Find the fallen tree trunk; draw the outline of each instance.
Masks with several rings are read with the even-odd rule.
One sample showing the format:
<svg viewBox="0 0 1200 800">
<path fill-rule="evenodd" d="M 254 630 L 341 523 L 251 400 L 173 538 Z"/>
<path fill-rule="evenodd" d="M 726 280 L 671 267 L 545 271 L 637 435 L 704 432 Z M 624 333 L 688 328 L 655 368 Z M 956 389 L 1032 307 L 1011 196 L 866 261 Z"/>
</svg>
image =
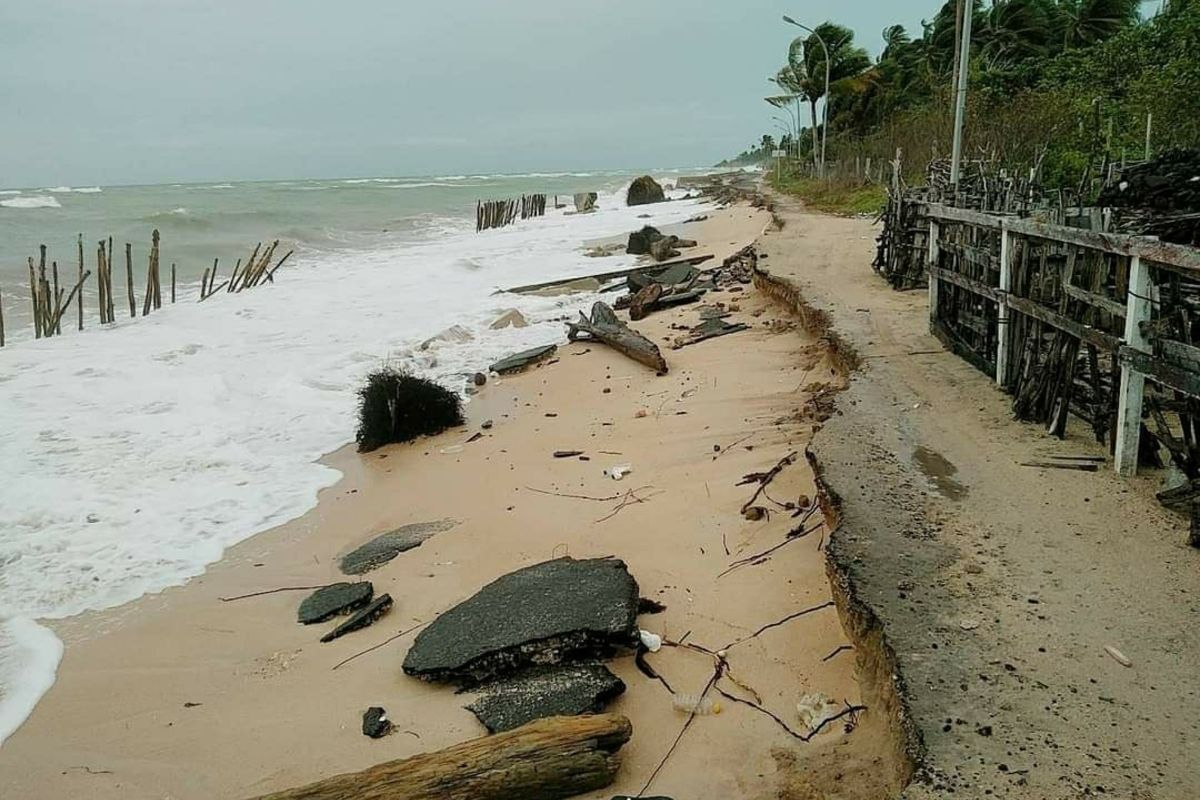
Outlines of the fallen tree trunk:
<svg viewBox="0 0 1200 800">
<path fill-rule="evenodd" d="M 485 737 L 434 752 L 381 764 L 360 772 L 336 776 L 306 786 L 262 796 L 256 800 L 461 800 L 559 800 L 606 787 L 613 782 L 621 761 L 616 751 L 631 738 L 632 728 L 627 717 L 606 714 L 593 716 L 559 717 L 538 720 L 511 731 Z"/>
<path fill-rule="evenodd" d="M 619 320 L 612 308 L 602 302 L 596 302 L 593 307 L 590 320 L 580 312 L 580 320 L 574 323 L 568 322 L 568 337 L 570 341 L 577 341 L 584 334 L 613 348 L 634 360 L 664 374 L 668 372 L 668 366 L 657 345 Z"/>
</svg>

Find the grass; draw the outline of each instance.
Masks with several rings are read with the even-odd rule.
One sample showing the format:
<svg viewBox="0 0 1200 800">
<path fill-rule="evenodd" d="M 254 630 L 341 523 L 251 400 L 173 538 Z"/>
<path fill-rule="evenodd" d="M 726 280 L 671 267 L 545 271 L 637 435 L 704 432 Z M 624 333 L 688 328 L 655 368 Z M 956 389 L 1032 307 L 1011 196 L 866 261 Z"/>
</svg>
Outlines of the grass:
<svg viewBox="0 0 1200 800">
<path fill-rule="evenodd" d="M 769 179 L 770 184 L 779 191 L 800 198 L 810 209 L 832 214 L 847 216 L 879 213 L 884 208 L 886 201 L 886 191 L 883 186 L 871 184 L 865 185 L 856 181 L 826 181 L 793 174 L 778 176 L 772 172 Z"/>
</svg>

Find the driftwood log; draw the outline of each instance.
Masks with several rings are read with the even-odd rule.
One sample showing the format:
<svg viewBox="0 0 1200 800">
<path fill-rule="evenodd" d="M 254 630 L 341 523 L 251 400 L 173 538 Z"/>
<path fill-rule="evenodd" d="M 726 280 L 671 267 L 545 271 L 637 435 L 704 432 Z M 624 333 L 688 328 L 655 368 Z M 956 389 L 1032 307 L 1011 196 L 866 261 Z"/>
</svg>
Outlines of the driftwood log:
<svg viewBox="0 0 1200 800">
<path fill-rule="evenodd" d="M 627 717 L 606 714 L 591 716 L 549 718 L 535 721 L 514 730 L 470 741 L 443 750 L 380 764 L 361 772 L 340 775 L 305 786 L 262 796 L 256 800 L 502 800 L 557 800 L 610 786 L 621 763 L 617 752 L 629 739 L 633 730 Z"/>
<path fill-rule="evenodd" d="M 580 313 L 580 321 L 568 323 L 568 337 L 570 341 L 577 341 L 582 334 L 586 334 L 588 338 L 599 341 L 615 349 L 634 360 L 664 374 L 668 372 L 668 366 L 657 345 L 618 319 L 613 309 L 603 302 L 596 302 L 593 307 L 590 319 Z"/>
</svg>

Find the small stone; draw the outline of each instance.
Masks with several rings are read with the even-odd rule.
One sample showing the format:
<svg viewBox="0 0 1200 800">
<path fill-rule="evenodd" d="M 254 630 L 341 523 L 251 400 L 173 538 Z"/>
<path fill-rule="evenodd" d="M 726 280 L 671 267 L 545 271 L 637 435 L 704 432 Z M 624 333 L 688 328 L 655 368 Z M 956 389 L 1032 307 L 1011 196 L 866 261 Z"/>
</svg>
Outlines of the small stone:
<svg viewBox="0 0 1200 800">
<path fill-rule="evenodd" d="M 494 421 L 490 419 L 483 421 L 481 428 L 484 430 L 488 430 L 492 428 L 494 424 Z"/>
<path fill-rule="evenodd" d="M 486 384 L 487 380 L 487 375 L 481 372 L 476 372 L 473 377 L 473 381 L 476 387 L 480 387 Z"/>
<path fill-rule="evenodd" d="M 993 732 L 992 726 L 988 725 L 978 727 L 976 732 L 981 736 L 988 737 L 992 736 Z"/>
<path fill-rule="evenodd" d="M 392 732 L 394 725 L 386 716 L 386 711 L 381 707 L 371 707 L 363 714 L 362 729 L 363 734 L 374 739 L 380 738 Z"/>
<path fill-rule="evenodd" d="M 648 412 L 644 409 L 639 409 L 634 416 L 639 419 L 648 417 Z"/>
</svg>

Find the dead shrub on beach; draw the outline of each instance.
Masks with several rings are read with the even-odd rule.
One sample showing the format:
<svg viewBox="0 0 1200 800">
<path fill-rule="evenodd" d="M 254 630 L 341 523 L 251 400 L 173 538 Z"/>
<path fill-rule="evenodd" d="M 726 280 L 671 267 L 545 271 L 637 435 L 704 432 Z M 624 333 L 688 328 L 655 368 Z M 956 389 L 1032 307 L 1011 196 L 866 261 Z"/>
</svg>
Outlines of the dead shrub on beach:
<svg viewBox="0 0 1200 800">
<path fill-rule="evenodd" d="M 369 452 L 391 443 L 411 441 L 421 436 L 438 434 L 450 428 L 464 424 L 460 396 L 433 382 L 393 368 L 383 368 L 368 375 L 360 391 L 359 426 L 356 436 L 359 452 Z"/>
</svg>

